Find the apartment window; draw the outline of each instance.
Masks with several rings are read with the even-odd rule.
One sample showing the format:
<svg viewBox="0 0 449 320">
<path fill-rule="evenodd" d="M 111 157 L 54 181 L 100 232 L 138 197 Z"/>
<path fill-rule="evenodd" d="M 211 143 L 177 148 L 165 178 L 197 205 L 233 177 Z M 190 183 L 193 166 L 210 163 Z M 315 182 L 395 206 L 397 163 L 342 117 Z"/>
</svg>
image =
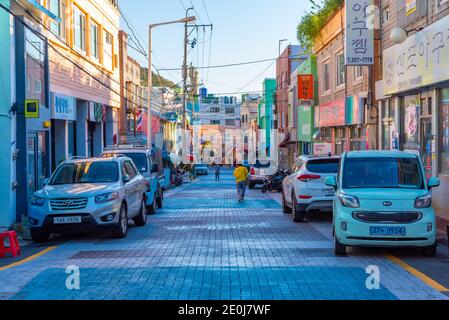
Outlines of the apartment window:
<svg viewBox="0 0 449 320">
<path fill-rule="evenodd" d="M 78 49 L 84 52 L 86 51 L 86 17 L 84 13 L 76 6 L 73 6 L 73 22 L 74 42 L 74 46 Z"/>
<path fill-rule="evenodd" d="M 34 89 L 36 94 L 41 94 L 42 92 L 42 83 L 41 79 L 35 79 L 34 84 Z"/>
<path fill-rule="evenodd" d="M 329 66 L 329 62 L 327 62 L 323 64 L 323 91 L 325 92 L 330 90 L 330 79 Z"/>
<path fill-rule="evenodd" d="M 338 54 L 337 54 L 336 58 L 337 64 L 337 87 L 343 86 L 345 83 L 345 62 L 344 53 L 342 52 Z"/>
<path fill-rule="evenodd" d="M 92 21 L 91 24 L 91 56 L 97 60 L 99 60 L 100 56 L 99 54 L 100 52 L 100 46 L 99 29 L 99 25 Z"/>
<path fill-rule="evenodd" d="M 226 108 L 225 113 L 226 114 L 235 114 L 235 109 L 233 108 Z"/>
<path fill-rule="evenodd" d="M 363 77 L 363 67 L 361 66 L 355 66 L 354 69 L 354 78 L 356 81 L 359 80 Z"/>
<path fill-rule="evenodd" d="M 436 7 L 436 11 L 437 13 L 449 7 L 449 0 L 435 0 Z"/>
<path fill-rule="evenodd" d="M 220 113 L 220 108 L 218 107 L 211 107 L 210 109 L 210 113 Z"/>
<path fill-rule="evenodd" d="M 113 38 L 111 34 L 107 32 L 104 32 L 104 66 L 110 70 L 114 69 L 113 68 Z"/>
<path fill-rule="evenodd" d="M 31 91 L 31 76 L 28 75 L 26 78 L 26 89 L 27 93 Z"/>
<path fill-rule="evenodd" d="M 233 119 L 226 119 L 225 122 L 226 126 L 235 126 L 235 120 Z"/>
<path fill-rule="evenodd" d="M 212 125 L 220 125 L 221 123 L 221 121 L 219 120 L 211 120 L 210 123 Z"/>
<path fill-rule="evenodd" d="M 385 7 L 384 7 L 382 11 L 382 23 L 387 23 L 389 21 L 390 17 L 390 10 L 389 6 Z"/>
<path fill-rule="evenodd" d="M 66 7 L 65 0 L 50 0 L 46 3 L 48 3 L 49 10 L 58 17 L 61 21 L 60 23 L 53 21 L 50 22 L 50 29 L 53 34 L 61 38 L 61 39 L 65 39 L 66 37 L 66 31 L 65 33 L 66 25 Z"/>
</svg>

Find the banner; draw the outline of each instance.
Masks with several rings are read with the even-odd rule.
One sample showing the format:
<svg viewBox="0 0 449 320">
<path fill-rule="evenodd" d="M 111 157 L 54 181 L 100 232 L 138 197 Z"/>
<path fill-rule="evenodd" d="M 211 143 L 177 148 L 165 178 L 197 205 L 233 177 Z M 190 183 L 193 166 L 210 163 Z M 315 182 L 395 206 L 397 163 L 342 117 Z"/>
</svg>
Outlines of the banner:
<svg viewBox="0 0 449 320">
<path fill-rule="evenodd" d="M 345 53 L 346 65 L 359 66 L 370 65 L 374 65 L 374 30 L 376 10 L 372 0 L 346 0 L 345 5 L 346 14 Z"/>
<path fill-rule="evenodd" d="M 384 71 L 383 78 L 385 82 L 384 91 L 384 95 L 388 96 L 399 92 L 406 91 L 448 80 L 449 80 L 449 42 L 449 16 L 446 16 L 423 30 L 409 37 L 404 43 L 396 45 L 383 51 L 384 63 Z"/>
<path fill-rule="evenodd" d="M 313 100 L 314 98 L 314 76 L 312 75 L 298 75 L 298 99 L 301 100 Z"/>
<path fill-rule="evenodd" d="M 410 15 L 417 10 L 417 1 L 415 0 L 406 0 L 406 15 L 408 16 Z"/>
<path fill-rule="evenodd" d="M 52 119 L 62 120 L 75 121 L 77 116 L 76 109 L 76 98 L 54 93 L 52 95 L 53 99 L 52 100 Z"/>
</svg>

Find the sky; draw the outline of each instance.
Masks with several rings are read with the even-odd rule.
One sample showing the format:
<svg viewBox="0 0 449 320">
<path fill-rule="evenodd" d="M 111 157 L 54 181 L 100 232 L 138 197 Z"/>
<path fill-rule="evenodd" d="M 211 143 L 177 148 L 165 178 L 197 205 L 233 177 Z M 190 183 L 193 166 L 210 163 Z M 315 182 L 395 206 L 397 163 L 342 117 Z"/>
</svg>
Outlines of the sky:
<svg viewBox="0 0 449 320">
<path fill-rule="evenodd" d="M 195 49 L 189 51 L 189 61 L 195 66 L 209 66 L 209 53 L 211 66 L 274 58 L 278 57 L 279 39 L 289 39 L 282 44 L 282 49 L 289 44 L 297 44 L 296 29 L 301 16 L 310 6 L 307 0 L 164 0 L 120 0 L 119 5 L 143 47 L 148 51 L 148 25 L 165 21 L 176 20 L 185 17 L 185 9 L 194 6 L 195 10 L 189 13 L 198 17 L 197 24 L 214 24 L 212 35 L 209 28 L 199 28 L 199 33 L 193 32 L 189 40 L 197 39 L 198 43 Z M 241 92 L 261 91 L 263 78 L 275 78 L 276 72 L 275 62 L 266 62 L 258 64 L 219 69 L 200 70 L 200 79 L 210 94 L 226 94 Z M 157 27 L 153 31 L 153 64 L 159 69 L 181 68 L 183 61 L 183 47 L 184 29 L 182 24 Z M 181 82 L 181 71 L 161 71 L 161 75 L 176 83 Z M 130 54 L 143 65 L 148 65 L 148 61 L 139 53 L 130 48 Z M 121 18 L 121 28 L 131 33 L 125 22 Z"/>
</svg>

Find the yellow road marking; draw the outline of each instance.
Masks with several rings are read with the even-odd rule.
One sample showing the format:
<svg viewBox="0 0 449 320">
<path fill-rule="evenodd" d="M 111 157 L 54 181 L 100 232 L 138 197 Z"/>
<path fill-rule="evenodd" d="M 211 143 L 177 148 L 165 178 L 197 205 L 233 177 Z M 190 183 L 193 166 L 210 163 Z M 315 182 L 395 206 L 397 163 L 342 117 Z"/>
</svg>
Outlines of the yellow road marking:
<svg viewBox="0 0 449 320">
<path fill-rule="evenodd" d="M 394 263 L 400 266 L 407 271 L 412 274 L 416 277 L 420 279 L 425 283 L 436 290 L 440 292 L 449 292 L 449 289 L 448 289 L 434 280 L 430 278 L 430 277 L 419 271 L 400 259 L 395 256 L 388 254 L 387 253 L 387 258 Z"/>
<path fill-rule="evenodd" d="M 11 264 L 6 266 L 0 267 L 0 271 L 3 271 L 17 266 L 22 265 L 38 258 L 53 250 L 57 248 L 57 246 L 51 246 L 40 252 L 29 257 L 25 259 Z"/>
</svg>

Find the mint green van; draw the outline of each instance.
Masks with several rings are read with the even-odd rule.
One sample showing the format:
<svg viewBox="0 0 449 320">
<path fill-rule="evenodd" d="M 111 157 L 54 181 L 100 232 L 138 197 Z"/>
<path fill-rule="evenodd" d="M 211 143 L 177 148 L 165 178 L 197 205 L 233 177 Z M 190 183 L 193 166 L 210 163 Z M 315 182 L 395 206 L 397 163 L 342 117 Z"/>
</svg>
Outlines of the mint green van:
<svg viewBox="0 0 449 320">
<path fill-rule="evenodd" d="M 394 151 L 362 151 L 345 153 L 342 157 L 338 177 L 328 177 L 325 183 L 335 189 L 335 197 L 333 203 L 334 216 L 333 220 L 335 255 L 346 255 L 346 246 L 365 247 L 421 247 L 425 256 L 436 256 L 437 236 L 435 212 L 432 206 L 432 188 L 440 186 L 440 181 L 436 178 L 431 178 L 427 181 L 424 168 L 419 156 L 413 153 Z"/>
</svg>

